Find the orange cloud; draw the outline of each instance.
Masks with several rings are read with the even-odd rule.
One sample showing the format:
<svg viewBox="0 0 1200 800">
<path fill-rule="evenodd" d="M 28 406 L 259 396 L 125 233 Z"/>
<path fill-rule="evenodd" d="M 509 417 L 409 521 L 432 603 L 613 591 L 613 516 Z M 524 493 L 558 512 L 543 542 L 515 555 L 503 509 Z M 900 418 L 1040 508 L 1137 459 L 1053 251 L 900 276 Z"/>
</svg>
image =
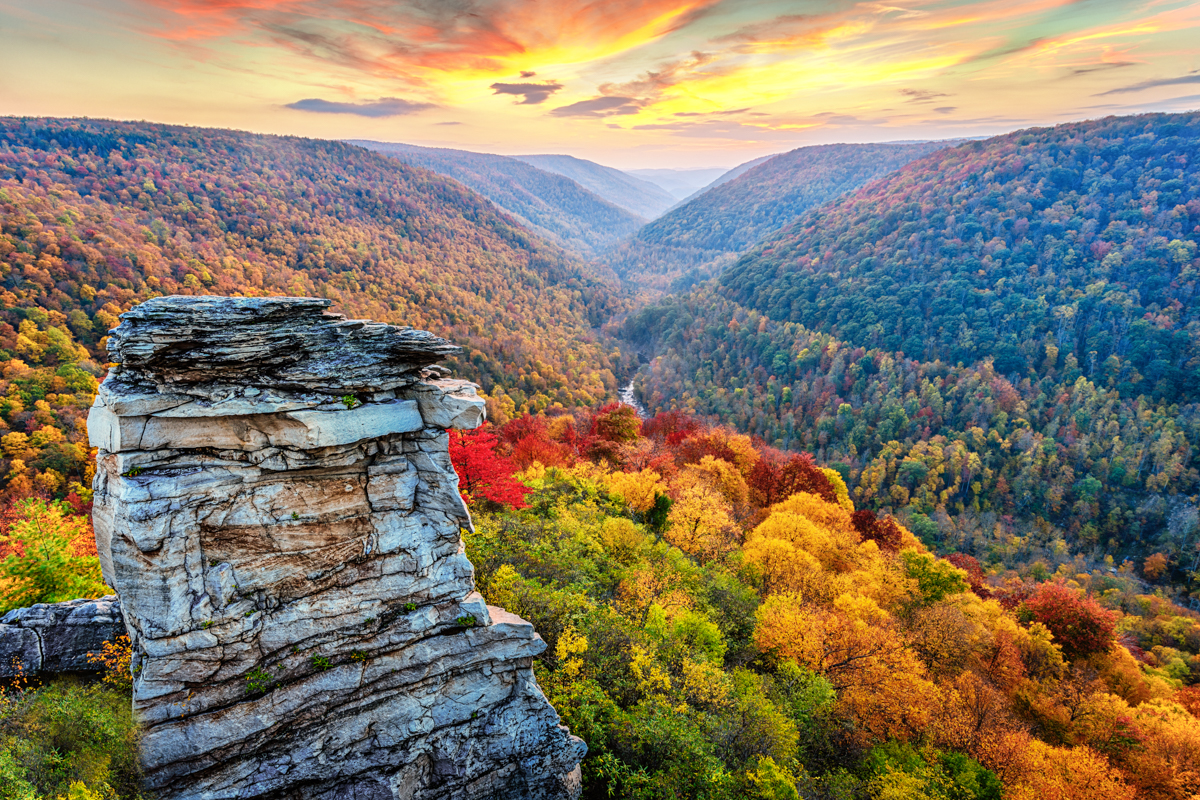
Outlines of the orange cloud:
<svg viewBox="0 0 1200 800">
<path fill-rule="evenodd" d="M 436 0 L 410 0 L 398 3 L 373 0 L 141 0 L 157 11 L 148 32 L 166 40 L 183 41 L 252 36 L 308 57 L 366 69 L 375 74 L 404 73 L 423 70 L 493 74 L 549 64 L 582 63 L 637 47 L 685 26 L 718 0 L 606 0 L 602 2 L 578 3 L 545 0 L 487 0 L 467 6 Z"/>
</svg>

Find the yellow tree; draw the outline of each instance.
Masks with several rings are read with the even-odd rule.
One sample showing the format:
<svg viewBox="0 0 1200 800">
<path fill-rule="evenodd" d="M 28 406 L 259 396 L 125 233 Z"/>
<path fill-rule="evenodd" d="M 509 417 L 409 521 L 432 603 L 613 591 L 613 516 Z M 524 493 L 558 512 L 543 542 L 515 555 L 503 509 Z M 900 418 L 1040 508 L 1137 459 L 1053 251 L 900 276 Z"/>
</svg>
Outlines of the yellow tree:
<svg viewBox="0 0 1200 800">
<path fill-rule="evenodd" d="M 1005 800 L 1132 800 L 1136 795 L 1134 791 L 1102 755 L 1085 746 L 1070 748 L 1052 746 L 1037 740 L 1031 740 L 1023 755 L 1019 768 L 1020 775 L 1010 786 Z"/>
<path fill-rule="evenodd" d="M 668 515 L 668 525 L 666 536 L 669 542 L 687 553 L 704 561 L 710 560 L 732 550 L 736 544 L 736 529 L 727 503 L 722 496 L 703 484 L 694 484 L 679 491 Z"/>
</svg>

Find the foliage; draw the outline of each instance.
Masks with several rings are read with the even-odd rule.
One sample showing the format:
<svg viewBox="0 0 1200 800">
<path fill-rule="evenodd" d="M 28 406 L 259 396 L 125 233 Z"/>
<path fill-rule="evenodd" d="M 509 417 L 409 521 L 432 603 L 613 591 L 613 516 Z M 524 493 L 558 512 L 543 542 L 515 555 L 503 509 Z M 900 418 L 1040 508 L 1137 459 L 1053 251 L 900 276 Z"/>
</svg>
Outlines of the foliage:
<svg viewBox="0 0 1200 800">
<path fill-rule="evenodd" d="M 137 746 L 138 730 L 128 693 L 103 684 L 87 685 L 65 677 L 42 687 L 8 692 L 0 698 L 0 795 L 25 800 L 48 798 L 137 800 L 141 798 Z"/>
<path fill-rule="evenodd" d="M 863 761 L 874 798 L 882 800 L 1001 800 L 1003 787 L 996 775 L 973 759 L 960 753 L 942 752 L 932 748 L 918 749 L 907 743 L 891 742 L 874 747 Z"/>
<path fill-rule="evenodd" d="M 1107 651 L 1113 642 L 1117 617 L 1115 612 L 1103 608 L 1094 600 L 1057 582 L 1048 582 L 1040 585 L 1032 596 L 1024 602 L 1024 607 L 1032 618 L 1046 626 L 1063 649 L 1064 656 L 1070 660 Z"/>
<path fill-rule="evenodd" d="M 1035 532 L 1039 547 L 1061 538 L 1076 551 L 1144 559 L 1150 546 L 1167 558 L 1165 581 L 1200 591 L 1200 517 L 1191 498 L 1200 492 L 1200 410 L 1196 398 L 1200 338 L 1190 295 L 1198 266 L 1200 187 L 1195 166 L 1200 116 L 1187 114 L 1115 118 L 1018 133 L 941 150 L 805 215 L 774 239 L 761 243 L 711 286 L 651 306 L 627 318 L 622 331 L 642 351 L 657 355 L 638 382 L 638 397 L 652 411 L 681 408 L 709 414 L 784 449 L 810 449 L 823 464 L 841 465 L 855 503 L 876 510 L 929 515 L 945 540 L 971 530 L 974 540 L 936 543 L 1013 567 L 1018 529 Z"/>
<path fill-rule="evenodd" d="M 428 169 L 459 181 L 488 199 L 539 235 L 585 257 L 589 257 L 636 231 L 644 221 L 638 216 L 593 194 L 570 178 L 511 157 L 442 148 L 432 148 L 403 144 L 351 140 L 356 144 L 412 165 Z"/>
<path fill-rule="evenodd" d="M 486 427 L 469 431 L 455 430 L 450 433 L 449 452 L 460 482 L 460 489 L 465 499 L 478 498 L 499 505 L 519 508 L 525 505 L 524 496 L 528 490 L 513 477 L 514 465 L 506 458 L 496 453 L 497 436 Z"/>
<path fill-rule="evenodd" d="M 1097 572 L 1046 573 L 1043 585 L 1005 580 L 968 556 L 939 560 L 899 519 L 858 511 L 838 493 L 795 492 L 765 507 L 746 481 L 763 463 L 786 463 L 784 453 L 676 413 L 646 420 L 639 436 L 601 454 L 594 444 L 598 410 L 515 420 L 498 430 L 496 451 L 520 452 L 529 437 L 569 450 L 568 463 L 550 467 L 534 462 L 518 475 L 531 489 L 521 510 L 474 502 L 476 529 L 465 538 L 484 597 L 531 621 L 550 646 L 534 665 L 539 681 L 565 721 L 590 747 L 583 765 L 585 797 L 829 797 L 996 798 L 1003 796 L 1097 797 L 1106 791 L 1185 800 L 1195 793 L 1200 732 L 1179 684 L 1195 680 L 1187 660 L 1200 650 L 1199 618 L 1161 598 L 1139 594 L 1136 579 Z M 1066 588 L 1074 607 L 1095 614 L 1093 622 L 1117 621 L 1127 646 L 1082 647 L 1057 616 L 1032 617 L 1056 588 Z M 674 499 L 661 531 L 648 524 L 647 509 L 655 496 Z M 825 470 L 806 457 L 797 463 L 831 481 Z"/>
<path fill-rule="evenodd" d="M 1196 275 L 1200 190 L 1195 155 L 1200 147 L 1200 113 L 1113 118 L 1013 133 L 937 151 L 806 216 L 735 265 L 720 278 L 730 297 L 775 319 L 799 322 L 857 345 L 900 351 L 926 361 L 975 363 L 992 357 L 998 374 L 1036 378 L 1053 369 L 1071 370 L 1068 358 L 1093 381 L 1110 374 L 1121 396 L 1174 400 L 1196 396 L 1200 334 L 1188 325 L 1198 318 L 1189 300 Z"/>
<path fill-rule="evenodd" d="M 113 640 L 103 643 L 100 653 L 89 653 L 87 658 L 90 664 L 101 667 L 104 673 L 103 682 L 118 691 L 128 692 L 132 690 L 132 674 L 131 670 L 132 656 L 132 650 L 130 638 L 126 635 L 120 635 Z"/>
<path fill-rule="evenodd" d="M 0 534 L 0 552 L 6 555 L 0 565 L 0 612 L 44 602 L 54 602 L 108 594 L 109 590 L 102 579 L 89 519 L 76 513 L 74 508 L 66 501 L 50 501 L 32 497 L 15 502 Z"/>
<path fill-rule="evenodd" d="M 287 294 L 325 297 L 349 315 L 427 329 L 465 346 L 449 366 L 490 392 L 494 413 L 596 403 L 616 390 L 621 358 L 599 344 L 592 328 L 625 305 L 623 295 L 561 250 L 534 237 L 480 196 L 452 180 L 345 143 L 256 135 L 231 131 L 103 121 L 6 118 L 0 121 L 0 319 L 1 357 L 28 360 L 29 341 L 49 353 L 76 342 L 103 364 L 103 338 L 122 312 L 141 300 L 164 294 Z M 20 329 L 26 319 L 54 340 L 41 345 Z M 71 442 L 74 429 L 60 426 Z"/>
</svg>

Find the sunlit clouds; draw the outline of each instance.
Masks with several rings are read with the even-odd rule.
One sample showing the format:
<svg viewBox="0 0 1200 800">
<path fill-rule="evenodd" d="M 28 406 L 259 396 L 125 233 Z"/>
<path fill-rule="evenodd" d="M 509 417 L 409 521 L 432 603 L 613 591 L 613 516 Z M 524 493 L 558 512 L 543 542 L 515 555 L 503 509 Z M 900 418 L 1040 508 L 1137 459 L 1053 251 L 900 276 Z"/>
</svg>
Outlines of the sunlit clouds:
<svg viewBox="0 0 1200 800">
<path fill-rule="evenodd" d="M 9 46 L 0 51 L 0 113 L 137 118 L 329 137 L 371 138 L 502 152 L 567 152 L 629 166 L 725 164 L 807 143 L 984 135 L 1033 124 L 1147 110 L 1182 110 L 1200 105 L 1200 4 L 1178 0 L 1025 0 L 874 2 L 775 2 L 720 0 L 448 0 L 0 0 L 0 19 Z"/>
</svg>

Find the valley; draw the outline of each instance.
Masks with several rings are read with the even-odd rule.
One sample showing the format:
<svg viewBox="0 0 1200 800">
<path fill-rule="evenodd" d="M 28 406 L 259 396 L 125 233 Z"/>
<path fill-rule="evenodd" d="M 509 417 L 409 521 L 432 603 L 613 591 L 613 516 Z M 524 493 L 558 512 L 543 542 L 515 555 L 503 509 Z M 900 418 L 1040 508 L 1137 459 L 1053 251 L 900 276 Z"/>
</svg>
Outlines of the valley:
<svg viewBox="0 0 1200 800">
<path fill-rule="evenodd" d="M 1200 787 L 1200 486 L 1200 112 L 1109 117 L 976 139 L 803 146 L 723 170 L 628 170 L 560 154 L 507 156 L 361 139 L 338 141 L 134 122 L 0 117 L 0 499 L 0 584 L 7 608 L 104 592 L 90 520 L 96 462 L 85 419 L 112 359 L 109 333 L 131 307 L 165 295 L 306 296 L 327 299 L 340 314 L 426 330 L 463 348 L 443 361 L 453 376 L 478 383 L 490 424 L 444 440 L 474 520 L 460 528 L 484 600 L 527 618 L 550 646 L 531 663 L 546 696 L 589 749 L 581 767 L 583 797 L 797 800 L 1193 798 Z M 113 766 L 78 781 L 133 800 L 138 770 L 120 759 L 137 745 L 117 694 L 64 685 L 60 709 L 101 709 L 116 733 L 103 745 L 69 744 Z M 19 739 L 49 765 L 58 751 L 41 739 L 37 692 L 27 706 L 0 706 L 0 789 Z M 42 528 L 56 530 L 44 574 L 25 570 Z"/>
</svg>

